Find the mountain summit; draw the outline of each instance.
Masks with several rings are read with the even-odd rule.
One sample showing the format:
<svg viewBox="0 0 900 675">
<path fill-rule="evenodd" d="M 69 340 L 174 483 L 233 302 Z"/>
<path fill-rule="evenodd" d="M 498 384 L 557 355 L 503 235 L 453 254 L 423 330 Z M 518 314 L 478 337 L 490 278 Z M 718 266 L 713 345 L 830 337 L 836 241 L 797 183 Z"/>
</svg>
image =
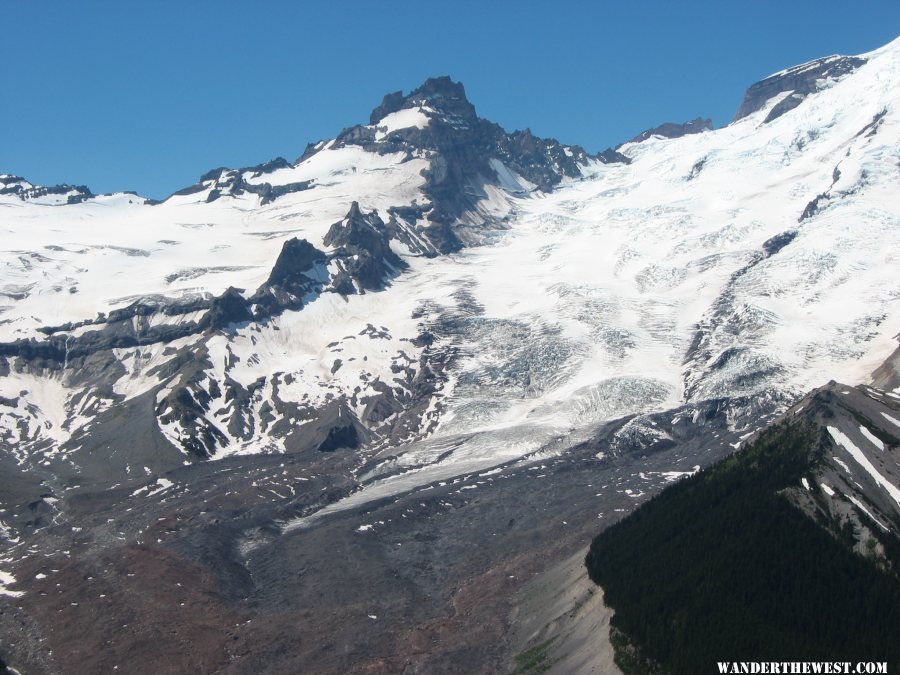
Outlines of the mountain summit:
<svg viewBox="0 0 900 675">
<path fill-rule="evenodd" d="M 474 106 L 468 101 L 463 84 L 453 81 L 449 76 L 442 76 L 427 79 L 423 84 L 404 97 L 402 91 L 387 94 L 380 105 L 373 110 L 370 116 L 370 125 L 376 125 L 389 115 L 405 109 L 412 109 L 426 107 L 443 115 L 454 116 L 462 120 L 474 120 L 476 115 Z"/>
<path fill-rule="evenodd" d="M 253 167 L 237 169 L 218 168 L 204 174 L 198 183 L 175 193 L 172 198 L 191 197 L 209 202 L 225 197 L 257 196 L 263 205 L 286 195 L 309 189 L 317 179 L 303 167 L 313 167 L 336 150 L 356 148 L 371 154 L 426 162 L 418 171 L 424 180 L 422 196 L 407 214 L 421 221 L 419 249 L 435 254 L 456 251 L 467 245 L 479 242 L 502 225 L 502 214 L 484 209 L 484 202 L 490 193 L 497 191 L 523 195 L 534 189 L 548 191 L 566 179 L 579 178 L 587 165 L 628 160 L 612 151 L 593 157 L 582 148 L 534 136 L 529 130 L 508 132 L 496 124 L 478 117 L 472 104 L 467 99 L 463 85 L 445 77 L 430 78 L 406 96 L 401 92 L 389 93 L 370 115 L 370 122 L 343 130 L 335 139 L 311 144 L 292 166 L 281 158 Z"/>
</svg>

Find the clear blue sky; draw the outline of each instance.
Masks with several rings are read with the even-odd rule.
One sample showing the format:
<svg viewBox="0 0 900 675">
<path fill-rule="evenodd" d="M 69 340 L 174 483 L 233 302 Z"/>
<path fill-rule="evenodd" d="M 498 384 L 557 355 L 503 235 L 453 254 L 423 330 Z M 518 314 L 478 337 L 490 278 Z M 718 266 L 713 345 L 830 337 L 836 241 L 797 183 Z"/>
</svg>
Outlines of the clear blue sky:
<svg viewBox="0 0 900 675">
<path fill-rule="evenodd" d="M 281 155 L 293 161 L 310 141 L 333 136 L 344 127 L 368 121 L 369 112 L 388 91 L 412 89 L 428 76 L 445 74 L 462 81 L 479 114 L 512 129 L 530 127 L 535 133 L 598 151 L 664 121 L 682 121 L 702 115 L 721 125 L 730 121 L 747 86 L 775 70 L 831 53 L 858 53 L 875 49 L 900 34 L 900 3 L 896 0 L 845 2 L 794 0 L 739 2 L 545 2 L 531 1 L 377 2 L 151 1 L 0 2 L 0 51 L 4 74 L 0 95 L 0 172 L 16 173 L 42 185 L 65 182 L 89 185 L 96 193 L 130 189 L 157 198 L 194 182 L 200 174 L 215 166 L 246 166 Z"/>
</svg>

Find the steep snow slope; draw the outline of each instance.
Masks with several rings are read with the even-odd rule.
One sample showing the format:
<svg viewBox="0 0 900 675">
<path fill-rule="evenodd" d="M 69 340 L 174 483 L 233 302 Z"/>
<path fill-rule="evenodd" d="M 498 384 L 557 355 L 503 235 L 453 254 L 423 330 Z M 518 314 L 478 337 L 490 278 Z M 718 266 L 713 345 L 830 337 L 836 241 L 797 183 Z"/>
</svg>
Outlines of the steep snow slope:
<svg viewBox="0 0 900 675">
<path fill-rule="evenodd" d="M 619 147 L 619 161 L 499 128 L 476 117 L 459 84 L 432 79 L 409 96 L 389 95 L 367 124 L 310 147 L 294 165 L 282 160 L 247 169 L 218 169 L 158 205 L 131 195 L 91 196 L 71 205 L 26 196 L 24 188 L 0 192 L 0 225 L 7 243 L 0 254 L 0 443 L 21 465 L 78 468 L 122 405 L 147 416 L 178 452 L 158 466 L 238 453 L 281 452 L 343 444 L 360 448 L 361 474 L 374 496 L 439 476 L 490 466 L 541 450 L 554 454 L 589 435 L 598 423 L 620 416 L 748 395 L 775 410 L 825 379 L 860 382 L 894 349 L 898 323 L 896 255 L 900 242 L 898 82 L 900 42 L 895 42 L 802 89 L 802 101 L 773 117 L 772 111 L 793 92 L 768 83 L 770 98 L 726 128 L 670 139 L 655 135 Z M 287 266 L 294 237 L 312 244 L 290 287 L 275 284 L 273 266 Z M 735 406 L 728 411 L 735 430 L 756 423 L 754 410 Z M 141 463 L 136 457 L 115 480 L 127 480 Z"/>
</svg>

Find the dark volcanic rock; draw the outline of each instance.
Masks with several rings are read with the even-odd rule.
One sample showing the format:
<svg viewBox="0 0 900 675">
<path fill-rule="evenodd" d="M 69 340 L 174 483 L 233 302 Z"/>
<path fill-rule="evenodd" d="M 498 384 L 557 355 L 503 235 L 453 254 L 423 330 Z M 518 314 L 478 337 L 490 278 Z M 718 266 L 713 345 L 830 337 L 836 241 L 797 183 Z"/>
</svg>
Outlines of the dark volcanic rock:
<svg viewBox="0 0 900 675">
<path fill-rule="evenodd" d="M 259 195 L 262 206 L 283 195 L 309 189 L 312 185 L 312 181 L 303 181 L 274 186 L 268 182 L 250 183 L 244 179 L 244 173 L 250 173 L 254 178 L 291 166 L 284 158 L 279 157 L 268 162 L 251 167 L 246 167 L 233 170 L 226 167 L 218 167 L 203 174 L 197 184 L 188 187 L 175 192 L 172 196 L 184 196 L 199 193 L 210 188 L 210 192 L 206 199 L 207 204 L 224 196 L 238 196 L 248 193 Z"/>
<path fill-rule="evenodd" d="M 261 196 L 261 204 L 266 204 L 284 195 L 309 189 L 313 186 L 313 181 L 303 181 L 299 182 L 273 186 L 267 183 L 257 186 L 250 186 L 254 188 L 258 187 L 260 190 L 247 189 L 247 191 L 255 192 Z"/>
<path fill-rule="evenodd" d="M 228 439 L 206 416 L 212 399 L 217 392 L 213 385 L 207 389 L 199 385 L 208 379 L 202 368 L 211 367 L 207 352 L 199 351 L 193 355 L 193 359 L 183 373 L 181 383 L 173 388 L 157 405 L 155 414 L 161 424 L 166 425 L 177 423 L 183 431 L 178 441 L 184 450 L 199 459 L 206 459 L 212 456 L 219 447 L 228 446 Z"/>
<path fill-rule="evenodd" d="M 477 119 L 474 106 L 467 100 L 463 83 L 454 82 L 446 76 L 427 79 L 422 85 L 405 96 L 399 91 L 386 95 L 383 100 L 381 105 L 375 108 L 370 115 L 370 124 L 375 125 L 387 115 L 400 110 L 417 106 L 429 106 L 446 114 L 455 116 L 463 120 L 473 121 Z"/>
<path fill-rule="evenodd" d="M 609 148 L 599 153 L 596 157 L 606 164 L 617 163 L 630 164 L 632 160 L 628 157 L 617 150 L 613 148 Z"/>
<path fill-rule="evenodd" d="M 327 436 L 318 447 L 318 451 L 323 452 L 333 452 L 341 448 L 356 449 L 359 445 L 359 439 L 355 425 L 348 424 L 340 427 L 335 427 L 330 430 Z"/>
<path fill-rule="evenodd" d="M 226 167 L 218 167 L 208 171 L 201 176 L 199 180 L 200 184 L 211 181 L 215 181 L 220 177 L 222 173 L 228 173 L 232 172 Z"/>
<path fill-rule="evenodd" d="M 877 113 L 873 117 L 872 121 L 862 128 L 856 135 L 859 136 L 872 137 L 877 133 L 887 113 L 887 109 L 883 108 Z M 836 181 L 839 176 L 834 178 Z"/>
<path fill-rule="evenodd" d="M 671 123 L 668 122 L 653 128 L 644 131 L 633 138 L 630 142 L 638 143 L 646 140 L 654 136 L 660 136 L 671 139 L 712 130 L 713 127 L 711 119 L 705 119 L 699 117 L 683 124 Z"/>
<path fill-rule="evenodd" d="M 169 197 L 182 196 L 186 196 L 204 191 L 206 187 L 201 181 L 193 185 L 183 188 L 173 193 Z M 153 200 L 152 205 L 156 205 L 164 202 L 166 200 Z"/>
<path fill-rule="evenodd" d="M 0 175 L 0 195 L 15 194 L 19 194 L 26 188 L 20 183 L 27 182 L 22 177 L 10 174 Z"/>
<path fill-rule="evenodd" d="M 161 342 L 168 342 L 198 332 L 200 327 L 193 321 L 176 324 L 149 325 L 148 321 L 144 320 L 136 327 L 129 321 L 121 321 L 107 324 L 100 330 L 86 332 L 76 337 L 61 335 L 54 335 L 45 340 L 23 339 L 7 343 L 0 343 L 0 356 L 13 358 L 18 357 L 38 368 L 58 369 L 67 362 L 71 364 L 77 359 L 87 357 L 100 351 L 133 347 Z"/>
<path fill-rule="evenodd" d="M 391 250 L 389 233 L 385 224 L 375 211 L 368 214 L 363 214 L 357 202 L 353 202 L 347 215 L 344 219 L 333 224 L 324 238 L 325 245 L 337 248 L 331 257 L 338 262 L 342 272 L 335 278 L 334 289 L 343 294 L 355 294 L 354 280 L 362 290 L 377 290 L 382 288 L 388 279 L 407 266 L 400 257 Z"/>
<path fill-rule="evenodd" d="M 317 264 L 323 264 L 326 257 L 324 253 L 316 248 L 305 239 L 293 238 L 285 242 L 268 279 L 267 284 L 298 292 L 305 292 L 310 279 L 308 275 Z"/>
<path fill-rule="evenodd" d="M 204 329 L 221 329 L 233 324 L 252 320 L 253 316 L 248 302 L 236 288 L 230 286 L 222 295 L 214 299 L 209 310 L 200 321 L 200 327 Z"/>
<path fill-rule="evenodd" d="M 423 232 L 440 253 L 449 253 L 465 245 L 456 228 L 461 218 L 474 212 L 477 203 L 484 195 L 484 184 L 502 184 L 491 160 L 498 160 L 541 190 L 550 190 L 564 178 L 581 176 L 581 166 L 593 158 L 603 162 L 624 160 L 619 156 L 590 157 L 581 147 L 564 145 L 555 140 L 536 137 L 528 130 L 509 133 L 498 125 L 478 117 L 474 107 L 467 99 L 463 85 L 444 77 L 431 78 L 407 95 L 397 92 L 387 95 L 370 116 L 370 125 L 353 127 L 342 132 L 335 140 L 335 146 L 358 145 L 372 152 L 406 152 L 409 157 L 421 157 L 425 152 L 432 166 L 423 172 L 427 182 L 425 189 L 433 208 L 425 214 L 429 224 Z M 378 124 L 387 114 L 419 107 L 430 121 L 424 128 L 412 127 L 397 129 L 376 141 Z"/>
<path fill-rule="evenodd" d="M 276 170 L 291 167 L 287 160 L 279 156 L 272 160 L 252 167 L 248 167 L 242 170 L 252 172 L 254 176 L 257 176 L 272 172 Z"/>
<path fill-rule="evenodd" d="M 0 177 L 0 195 L 6 195 L 13 194 L 24 200 L 34 199 L 50 195 L 65 195 L 71 192 L 76 193 L 67 196 L 67 204 L 74 204 L 82 202 L 95 196 L 87 186 L 81 185 L 60 184 L 53 186 L 44 186 L 32 185 L 19 176 L 5 174 Z"/>
<path fill-rule="evenodd" d="M 802 222 L 808 218 L 815 216 L 820 211 L 820 203 L 828 200 L 829 196 L 827 192 L 816 195 L 805 207 L 803 211 L 799 217 L 797 222 Z"/>
<path fill-rule="evenodd" d="M 326 268 L 327 258 L 325 253 L 317 249 L 305 239 L 293 238 L 285 242 L 267 281 L 262 285 L 250 299 L 250 303 L 257 306 L 253 313 L 258 318 L 278 315 L 286 309 L 299 309 L 312 297 L 321 292 L 328 277 Z"/>
<path fill-rule="evenodd" d="M 794 240 L 798 233 L 796 230 L 789 230 L 778 234 L 765 241 L 763 244 L 763 249 L 768 256 L 774 255 L 780 251 Z"/>
<path fill-rule="evenodd" d="M 160 310 L 160 305 L 148 299 L 140 299 L 123 308 L 109 311 L 107 318 L 107 323 L 114 323 L 127 320 L 136 317 L 148 316 Z"/>
<path fill-rule="evenodd" d="M 772 97 L 785 92 L 793 92 L 772 109 L 764 121 L 766 123 L 773 120 L 799 105 L 810 94 L 822 89 L 825 82 L 830 79 L 837 79 L 850 73 L 866 63 L 865 58 L 842 56 L 830 56 L 788 69 L 757 82 L 748 89 L 733 121 L 737 121 L 763 108 Z"/>
</svg>

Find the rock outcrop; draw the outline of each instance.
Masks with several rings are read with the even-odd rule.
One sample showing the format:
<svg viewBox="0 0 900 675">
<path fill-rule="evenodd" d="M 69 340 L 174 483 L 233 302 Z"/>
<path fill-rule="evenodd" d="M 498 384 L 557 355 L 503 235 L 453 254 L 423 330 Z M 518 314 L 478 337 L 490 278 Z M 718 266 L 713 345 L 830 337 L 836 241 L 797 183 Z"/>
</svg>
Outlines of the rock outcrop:
<svg viewBox="0 0 900 675">
<path fill-rule="evenodd" d="M 788 92 L 791 93 L 773 107 L 765 119 L 764 124 L 773 120 L 801 104 L 808 95 L 824 89 L 834 81 L 851 73 L 867 62 L 865 58 L 835 55 L 815 60 L 774 74 L 752 85 L 747 91 L 733 121 L 737 121 L 763 108 L 775 96 Z"/>
</svg>

